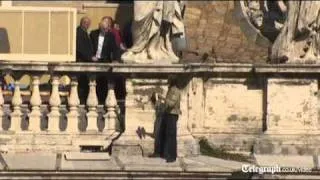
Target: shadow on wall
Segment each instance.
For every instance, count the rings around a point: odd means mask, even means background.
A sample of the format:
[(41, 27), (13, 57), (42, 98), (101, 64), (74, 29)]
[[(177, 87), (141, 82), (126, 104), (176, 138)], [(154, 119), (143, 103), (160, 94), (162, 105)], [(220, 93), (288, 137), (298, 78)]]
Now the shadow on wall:
[(10, 53), (10, 47), (8, 35), (7, 30), (4, 28), (0, 27), (0, 53)]

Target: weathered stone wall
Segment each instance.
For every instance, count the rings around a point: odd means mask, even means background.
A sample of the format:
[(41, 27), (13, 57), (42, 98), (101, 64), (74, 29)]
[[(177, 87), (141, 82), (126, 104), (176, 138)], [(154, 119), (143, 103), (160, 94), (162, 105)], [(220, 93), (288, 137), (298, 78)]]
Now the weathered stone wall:
[(234, 16), (234, 1), (188, 1), (188, 7), (185, 16), (185, 21), (188, 39), (189, 49), (204, 53), (212, 54), (212, 56), (218, 57), (217, 62), (237, 62), (242, 63), (247, 62), (249, 63), (266, 62), (267, 58), (267, 48), (260, 47), (249, 41), (247, 39), (237, 23)]
[(250, 88), (251, 84), (247, 82), (249, 78), (217, 78), (213, 77), (206, 80), (201, 78), (193, 79), (190, 83), (188, 101), (189, 99), (189, 110), (188, 127), (194, 136), (199, 138), (203, 137), (207, 138), (212, 145), (216, 147), (220, 147), (231, 150), (250, 151), (257, 135), (262, 132), (263, 122), (263, 89), (259, 87), (254, 88)]
[(189, 84), (188, 103), (188, 118), (184, 121), (188, 121), (188, 128), (194, 137), (200, 138), (204, 137), (214, 146), (229, 150), (242, 151), (253, 151), (259, 154), (311, 154), (316, 152), (319, 145), (319, 98), (318, 94), (319, 90), (319, 80), (312, 78), (304, 78), (298, 79), (285, 77), (279, 78), (269, 78), (257, 80), (252, 80), (249, 76), (237, 77), (239, 78), (227, 77), (194, 78)]

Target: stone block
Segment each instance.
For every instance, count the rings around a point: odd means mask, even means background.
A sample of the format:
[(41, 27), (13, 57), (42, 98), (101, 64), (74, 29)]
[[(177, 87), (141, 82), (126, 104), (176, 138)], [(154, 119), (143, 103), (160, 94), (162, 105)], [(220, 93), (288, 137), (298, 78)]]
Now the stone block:
[(272, 134), (282, 134), (290, 133), (288, 134), (310, 133), (319, 131), (318, 114), (318, 98), (317, 94), (318, 90), (318, 84), (317, 79), (290, 79), (272, 78), (268, 80), (267, 101), (267, 133)]
[(50, 153), (9, 153), (5, 154), (2, 154), (3, 157), (5, 161), (8, 166), (9, 170), (55, 170), (56, 162), (56, 154)]
[(159, 158), (149, 158), (138, 156), (131, 156), (127, 157), (125, 156), (121, 156), (119, 157), (120, 163), (124, 166), (124, 170), (131, 171), (182, 171), (182, 168), (180, 167), (180, 163), (178, 158), (177, 161), (173, 163), (165, 163), (167, 162), (163, 159)]
[(27, 133), (29, 134), (18, 134), (14, 135), (13, 140), (14, 138), (14, 144), (25, 145), (35, 144), (34, 143), (34, 138), (33, 134)]
[(34, 140), (34, 144), (41, 145), (71, 145), (72, 136), (68, 134), (53, 134), (47, 133), (49, 134), (43, 134), (35, 135)]
[(95, 171), (107, 170), (110, 171), (117, 171), (122, 169), (117, 165), (117, 163), (114, 159), (104, 160), (66, 160), (63, 156), (61, 163), (61, 170), (76, 170)]
[(183, 158), (184, 169), (185, 171), (190, 172), (227, 172), (229, 171), (230, 173), (230, 169), (219, 166), (211, 166), (203, 162), (198, 162), (198, 161), (186, 158), (184, 160)]
[(262, 116), (263, 112), (262, 101), (262, 89), (257, 88), (255, 89), (249, 89), (251, 84), (248, 84), (249, 79), (240, 78), (236, 79), (226, 78), (210, 78), (204, 85), (205, 96), (204, 103), (204, 128), (209, 128), (213, 132), (247, 133), (255, 133), (260, 131), (262, 127)]

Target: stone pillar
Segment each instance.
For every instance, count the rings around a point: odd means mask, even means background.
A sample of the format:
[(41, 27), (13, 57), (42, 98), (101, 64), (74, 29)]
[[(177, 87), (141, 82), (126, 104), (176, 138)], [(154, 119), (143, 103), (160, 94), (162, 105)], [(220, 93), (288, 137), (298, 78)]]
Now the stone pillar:
[(35, 132), (40, 132), (41, 130), (41, 115), (40, 106), (42, 102), (41, 103), (41, 98), (40, 94), (39, 85), (40, 83), (39, 76), (35, 75), (32, 79), (32, 94), (30, 100), (31, 108), (32, 110), (30, 114), (29, 112), (29, 130)]
[(15, 80), (15, 87), (13, 96), (12, 100), (13, 112), (10, 114), (11, 118), (11, 126), (9, 130), (14, 131), (21, 131), (22, 114), (21, 110), (22, 100), (20, 89), (20, 84), (19, 80)]
[(3, 131), (3, 119), (4, 111), (3, 113), (4, 100), (2, 90), (2, 85), (0, 82), (0, 131)]
[(105, 121), (105, 130), (112, 132), (116, 131), (116, 126), (118, 119), (116, 111), (118, 110), (117, 105), (117, 100), (115, 94), (114, 87), (115, 85), (113, 80), (109, 79), (108, 82), (108, 92), (107, 97), (105, 102), (106, 110), (106, 114), (104, 115)]
[[(189, 90), (189, 85), (182, 89), (181, 92), (180, 108), (182, 113), (181, 114), (177, 123), (177, 139), (178, 145), (177, 143), (178, 155), (179, 157), (183, 157), (187, 155), (194, 154), (192, 155), (199, 154), (200, 151), (198, 143), (192, 135), (190, 129), (191, 129), (188, 125), (189, 117), (188, 112), (189, 114), (189, 102), (188, 104), (189, 98), (188, 99), (189, 95), (188, 96)], [(199, 122), (202, 114), (198, 114)], [(198, 99), (199, 102), (202, 99)]]
[(164, 96), (167, 89), (167, 79), (150, 79), (126, 78), (126, 99), (125, 130), (117, 140), (113, 142), (112, 154), (117, 155), (143, 155), (141, 154), (147, 155), (153, 152), (154, 146), (154, 138), (150, 136), (153, 134), (156, 118), (156, 114), (155, 109), (150, 99), (153, 92), (155, 92)]
[(72, 77), (71, 84), (70, 94), (68, 98), (69, 112), (67, 115), (68, 122), (67, 127), (67, 131), (71, 133), (74, 133), (79, 132), (78, 125), (78, 118), (79, 116), (78, 107), (80, 104), (80, 102), (77, 89), (78, 84), (77, 79), (76, 77)]
[(186, 136), (191, 135), (191, 134), (188, 128), (188, 94), (187, 89), (189, 88), (186, 88), (182, 90), (181, 91), (180, 107), (182, 114), (179, 115), (179, 119), (177, 123), (177, 135), (180, 136)]
[(96, 92), (96, 77), (94, 76), (90, 76), (89, 88), (89, 92), (86, 104), (87, 104), (88, 108), (87, 119), (87, 127), (86, 131), (89, 131), (98, 132), (97, 120), (98, 116), (97, 109), (98, 104), (98, 100)]
[(49, 131), (58, 132), (60, 131), (59, 123), (60, 121), (60, 112), (59, 110), (61, 102), (59, 92), (59, 77), (55, 75), (53, 75), (52, 80), (52, 90), (51, 95), (49, 100), (50, 110), (51, 110), (49, 114), (48, 115), (48, 129)]

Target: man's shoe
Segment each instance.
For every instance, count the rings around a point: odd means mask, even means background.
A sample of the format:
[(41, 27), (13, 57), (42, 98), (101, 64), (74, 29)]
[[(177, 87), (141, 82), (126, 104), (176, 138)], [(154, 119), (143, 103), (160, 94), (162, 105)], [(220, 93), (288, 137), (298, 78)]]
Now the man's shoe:
[(168, 163), (172, 163), (176, 161), (176, 159), (167, 159), (166, 162)]

